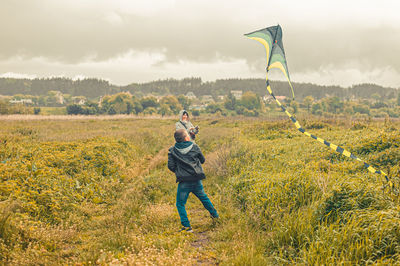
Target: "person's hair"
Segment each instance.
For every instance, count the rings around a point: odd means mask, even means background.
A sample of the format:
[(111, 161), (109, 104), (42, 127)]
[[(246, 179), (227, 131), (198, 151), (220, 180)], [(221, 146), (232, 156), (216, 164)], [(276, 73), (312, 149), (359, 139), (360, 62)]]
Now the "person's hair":
[(179, 129), (177, 130), (176, 130), (174, 134), (174, 139), (175, 137), (176, 142), (184, 142), (186, 137), (187, 135), (188, 137), (188, 134), (186, 130), (184, 129)]
[(182, 114), (182, 117), (185, 113), (188, 117), (189, 119), (189, 115), (187, 111), (184, 111)]

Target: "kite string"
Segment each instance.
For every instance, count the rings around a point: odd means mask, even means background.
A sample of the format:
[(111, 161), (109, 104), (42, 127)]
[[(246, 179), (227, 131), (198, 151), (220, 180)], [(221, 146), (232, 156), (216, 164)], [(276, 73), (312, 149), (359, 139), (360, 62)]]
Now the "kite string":
[(348, 157), (356, 160), (363, 163), (364, 167), (368, 169), (370, 172), (382, 175), (386, 180), (391, 188), (393, 188), (393, 183), (389, 180), (388, 176), (384, 172), (380, 170), (376, 170), (376, 169), (359, 158), (353, 154), (339, 146), (336, 145), (316, 136), (305, 131), (304, 129), (294, 117), (294, 116), (289, 113), (284, 105), (280, 103), (273, 93), (269, 83), (268, 75), (267, 71), (266, 80), (267, 90), (282, 110), (290, 119), (295, 125), (297, 129), (298, 130), (305, 135), (310, 137), (315, 140), (329, 147), (333, 150)]

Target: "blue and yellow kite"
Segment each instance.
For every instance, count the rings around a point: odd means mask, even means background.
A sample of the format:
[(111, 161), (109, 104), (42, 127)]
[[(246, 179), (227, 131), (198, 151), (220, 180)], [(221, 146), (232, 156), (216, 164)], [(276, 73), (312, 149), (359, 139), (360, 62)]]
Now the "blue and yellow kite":
[(251, 39), (256, 40), (263, 44), (265, 46), (267, 59), (267, 72), (266, 81), (267, 89), (269, 93), (281, 108), (295, 125), (300, 132), (329, 147), (335, 151), (346, 156), (347, 157), (352, 158), (363, 163), (364, 165), (370, 172), (382, 175), (386, 180), (391, 188), (393, 188), (393, 183), (389, 179), (386, 173), (380, 170), (377, 170), (366, 162), (364, 162), (356, 156), (343, 148), (318, 137), (305, 131), (305, 130), (299, 123), (278, 100), (273, 93), (270, 86), (268, 78), (268, 71), (273, 68), (277, 68), (281, 70), (286, 77), (291, 88), (293, 97), (294, 99), (294, 91), (290, 79), (283, 45), (282, 38), (282, 28), (278, 25), (245, 34), (245, 36)]

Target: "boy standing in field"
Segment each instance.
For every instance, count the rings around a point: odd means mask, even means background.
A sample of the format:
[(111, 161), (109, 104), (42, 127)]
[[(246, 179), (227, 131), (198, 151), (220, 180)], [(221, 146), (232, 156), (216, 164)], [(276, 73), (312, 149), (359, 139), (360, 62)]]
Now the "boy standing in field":
[(219, 216), (213, 205), (204, 191), (201, 179), (205, 179), (205, 175), (201, 165), (205, 162), (205, 158), (198, 145), (192, 142), (190, 137), (185, 129), (179, 129), (173, 134), (176, 141), (175, 145), (170, 148), (168, 154), (168, 167), (176, 176), (176, 182), (179, 182), (177, 191), (176, 204), (182, 226), (181, 231), (193, 232), (189, 221), (187, 215), (185, 207), (190, 191), (197, 196), (204, 206), (210, 213), (212, 218), (218, 218)]

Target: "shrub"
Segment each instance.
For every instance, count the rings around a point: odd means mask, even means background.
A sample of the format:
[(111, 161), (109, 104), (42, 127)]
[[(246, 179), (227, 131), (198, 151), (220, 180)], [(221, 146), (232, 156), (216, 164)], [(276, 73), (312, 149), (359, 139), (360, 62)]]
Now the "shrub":
[(34, 114), (37, 115), (41, 112), (41, 109), (39, 107), (35, 107), (34, 110)]

